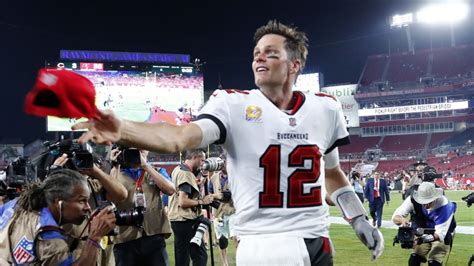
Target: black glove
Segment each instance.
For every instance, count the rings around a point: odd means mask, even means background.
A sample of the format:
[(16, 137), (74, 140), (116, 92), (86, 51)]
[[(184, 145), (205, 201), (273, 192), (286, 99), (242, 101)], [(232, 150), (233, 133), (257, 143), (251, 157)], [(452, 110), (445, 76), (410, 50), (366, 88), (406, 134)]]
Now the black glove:
[(462, 200), (466, 202), (468, 207), (472, 207), (471, 206), (474, 202), (474, 192), (473, 192), (468, 195), (462, 198)]

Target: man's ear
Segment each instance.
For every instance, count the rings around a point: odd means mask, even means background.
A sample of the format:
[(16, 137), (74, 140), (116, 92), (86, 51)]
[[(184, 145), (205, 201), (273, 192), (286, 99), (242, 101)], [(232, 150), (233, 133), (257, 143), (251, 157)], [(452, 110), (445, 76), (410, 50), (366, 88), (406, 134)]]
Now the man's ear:
[(301, 60), (297, 59), (293, 60), (291, 60), (290, 63), (290, 73), (294, 74), (298, 73), (301, 69)]

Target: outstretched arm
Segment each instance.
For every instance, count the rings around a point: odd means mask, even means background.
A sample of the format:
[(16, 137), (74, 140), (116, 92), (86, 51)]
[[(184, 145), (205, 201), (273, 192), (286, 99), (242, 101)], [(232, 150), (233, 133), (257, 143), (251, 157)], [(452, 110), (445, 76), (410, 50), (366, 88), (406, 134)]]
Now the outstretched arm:
[(165, 123), (152, 123), (134, 122), (120, 119), (111, 111), (99, 111), (96, 117), (85, 122), (75, 124), (72, 128), (73, 130), (82, 129), (89, 129), (79, 138), (79, 142), (83, 143), (91, 140), (97, 143), (104, 144), (111, 144), (117, 142), (133, 147), (157, 152), (172, 153), (183, 151), (183, 150), (196, 148), (201, 144), (203, 137), (203, 133), (200, 127), (193, 123), (181, 126), (178, 126)]

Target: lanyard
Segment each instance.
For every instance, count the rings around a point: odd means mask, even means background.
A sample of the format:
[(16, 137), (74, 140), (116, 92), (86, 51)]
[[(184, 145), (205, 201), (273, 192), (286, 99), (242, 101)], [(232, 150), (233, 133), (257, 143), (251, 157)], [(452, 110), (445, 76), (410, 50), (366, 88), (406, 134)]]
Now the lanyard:
[(141, 188), (142, 182), (145, 172), (145, 170), (142, 170), (142, 172), (138, 180), (137, 181), (137, 189), (140, 188)]

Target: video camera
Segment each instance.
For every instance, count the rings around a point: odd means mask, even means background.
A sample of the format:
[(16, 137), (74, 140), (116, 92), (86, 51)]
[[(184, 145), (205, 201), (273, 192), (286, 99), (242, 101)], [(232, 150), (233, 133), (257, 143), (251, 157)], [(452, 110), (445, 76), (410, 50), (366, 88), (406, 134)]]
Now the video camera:
[(35, 181), (37, 178), (36, 166), (31, 163), (27, 158), (23, 157), (18, 157), (7, 166), (6, 172), (6, 176), (5, 181), (0, 190), (0, 195), (5, 196), (10, 200), (11, 200), (19, 196), (24, 186), (31, 182)]
[(427, 165), (423, 170), (423, 172), (418, 176), (425, 182), (434, 182), (436, 179), (441, 178), (442, 178), (442, 174), (438, 174), (435, 168)]
[(118, 155), (117, 159), (117, 163), (122, 166), (127, 167), (137, 167), (141, 165), (141, 159), (140, 150), (136, 149), (137, 148), (132, 148), (121, 146), (114, 145), (111, 149), (117, 149), (117, 148), (122, 152)]
[(94, 159), (92, 154), (93, 148), (87, 143), (81, 144), (75, 139), (65, 139), (52, 144), (49, 144), (47, 141), (45, 144), (53, 157), (53, 161), (64, 154), (67, 154), (68, 160), (64, 167), (73, 170), (93, 169)]
[(434, 228), (415, 228), (417, 229), (410, 227), (399, 227), (397, 235), (394, 237), (393, 242), (393, 246), (395, 246), (395, 244), (400, 243), (402, 249), (411, 249), (416, 241), (417, 245), (422, 244), (421, 239), (420, 237), (425, 234), (429, 234), (432, 235), (436, 232)]
[(203, 163), (203, 164), (201, 168), (202, 170), (213, 171), (218, 171), (222, 170), (225, 166), (225, 162), (222, 158), (218, 157), (213, 157), (206, 159)]

